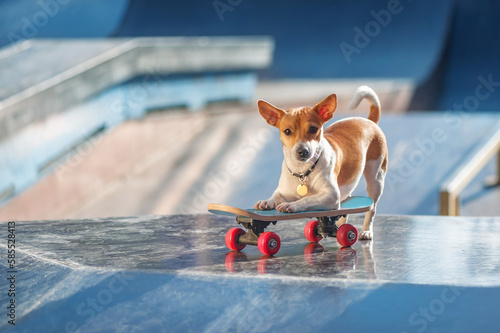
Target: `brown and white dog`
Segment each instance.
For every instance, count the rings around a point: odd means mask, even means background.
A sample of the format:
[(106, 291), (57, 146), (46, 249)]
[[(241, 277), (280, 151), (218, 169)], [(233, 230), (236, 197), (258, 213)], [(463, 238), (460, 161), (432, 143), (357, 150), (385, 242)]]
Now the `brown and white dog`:
[[(282, 212), (292, 212), (340, 208), (340, 203), (351, 195), (363, 173), (367, 183), (367, 192), (374, 202), (373, 210), (366, 213), (359, 239), (373, 239), (373, 223), (377, 202), (382, 194), (388, 163), (388, 153), (385, 135), (377, 124), (380, 118), (380, 104), (377, 96), (372, 89), (366, 86), (361, 86), (357, 90), (348, 109), (355, 109), (365, 97), (370, 103), (370, 112), (368, 118), (354, 117), (340, 120), (323, 129), (323, 125), (332, 118), (337, 106), (336, 94), (332, 94), (312, 108), (304, 107), (282, 110), (262, 100), (258, 101), (259, 112), (269, 124), (278, 128), (283, 147), (284, 157), (279, 185), (269, 200), (260, 200), (254, 207), (261, 210), (276, 209)], [(344, 218), (339, 224), (346, 223)]]

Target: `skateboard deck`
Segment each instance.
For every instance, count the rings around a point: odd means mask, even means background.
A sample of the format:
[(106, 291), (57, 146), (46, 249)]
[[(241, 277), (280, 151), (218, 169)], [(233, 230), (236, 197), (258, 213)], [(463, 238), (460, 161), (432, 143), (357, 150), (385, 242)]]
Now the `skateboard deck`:
[(329, 217), (360, 213), (370, 211), (373, 207), (373, 201), (371, 198), (362, 196), (354, 196), (347, 199), (341, 203), (341, 209), (337, 210), (324, 210), (308, 211), (293, 213), (284, 213), (280, 212), (275, 209), (271, 210), (243, 209), (221, 204), (208, 204), (208, 211), (215, 214), (221, 215), (252, 218), (251, 219), (268, 222), (306, 218)]

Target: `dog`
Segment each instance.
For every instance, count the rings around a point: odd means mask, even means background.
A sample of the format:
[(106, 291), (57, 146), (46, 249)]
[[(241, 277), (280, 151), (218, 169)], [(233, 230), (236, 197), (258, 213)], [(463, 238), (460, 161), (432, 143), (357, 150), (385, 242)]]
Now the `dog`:
[[(261, 210), (276, 209), (281, 212), (290, 213), (302, 211), (340, 209), (340, 203), (349, 197), (358, 184), (362, 174), (366, 178), (368, 196), (374, 201), (373, 209), (367, 212), (359, 238), (366, 240), (373, 239), (373, 223), (377, 203), (383, 192), (388, 163), (388, 154), (386, 138), (378, 124), (381, 112), (379, 99), (373, 90), (365, 85), (357, 89), (348, 109), (355, 109), (363, 99), (367, 99), (370, 105), (369, 118), (353, 117), (340, 120), (323, 129), (323, 125), (333, 117), (337, 104), (336, 94), (331, 94), (313, 107), (302, 107), (285, 110), (278, 108), (263, 100), (258, 101), (259, 112), (268, 124), (279, 129), (284, 156), (278, 187), (269, 199), (258, 201), (254, 208)], [(338, 224), (347, 222), (343, 218)]]

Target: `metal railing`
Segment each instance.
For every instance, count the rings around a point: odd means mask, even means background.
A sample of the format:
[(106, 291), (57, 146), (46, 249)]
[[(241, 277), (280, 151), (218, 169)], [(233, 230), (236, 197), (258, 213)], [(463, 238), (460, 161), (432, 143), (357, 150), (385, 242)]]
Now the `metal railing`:
[(458, 216), (460, 211), (460, 202), (459, 198), (460, 194), (464, 189), (494, 156), (497, 155), (497, 176), (500, 180), (500, 122), (498, 122), (494, 130), (484, 137), (484, 140), (478, 144), (477, 148), (470, 153), (465, 159), (466, 162), (459, 166), (442, 184), (440, 188), (440, 215)]

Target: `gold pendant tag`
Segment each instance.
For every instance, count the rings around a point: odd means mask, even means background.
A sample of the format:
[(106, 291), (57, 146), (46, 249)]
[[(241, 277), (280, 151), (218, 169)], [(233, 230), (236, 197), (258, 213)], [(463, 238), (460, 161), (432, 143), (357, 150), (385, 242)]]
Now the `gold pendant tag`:
[(306, 185), (305, 184), (301, 184), (299, 185), (298, 185), (297, 189), (297, 193), (301, 196), (303, 196), (307, 195), (308, 191), (308, 189)]

